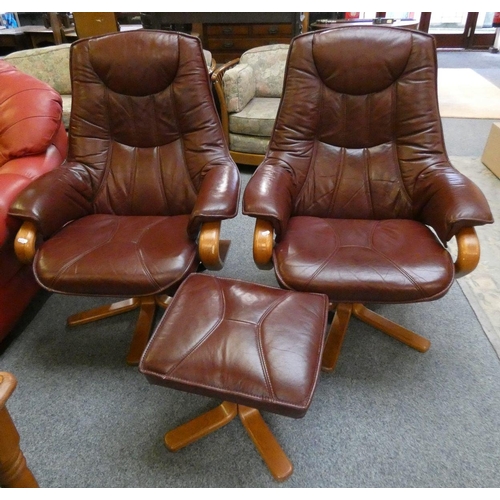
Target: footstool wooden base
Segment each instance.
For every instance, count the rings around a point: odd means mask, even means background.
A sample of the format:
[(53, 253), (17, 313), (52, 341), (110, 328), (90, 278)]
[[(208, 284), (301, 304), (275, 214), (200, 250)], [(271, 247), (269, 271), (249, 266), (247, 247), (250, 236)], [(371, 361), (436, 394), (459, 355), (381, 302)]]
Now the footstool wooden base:
[(193, 274), (185, 280), (175, 295), (168, 309), (151, 338), (138, 367), (150, 383), (224, 400), (221, 405), (170, 431), (165, 436), (165, 444), (169, 450), (176, 451), (228, 424), (237, 414), (276, 481), (283, 481), (293, 473), (293, 466), (264, 421), (259, 409), (296, 418), (303, 417), (309, 408), (318, 378), (328, 314), (328, 299), (325, 295), (295, 292), (229, 279), (199, 274)]
[(217, 430), (232, 421), (238, 414), (246, 430), (274, 478), (278, 481), (284, 481), (293, 473), (293, 466), (265, 422), (257, 409), (226, 401), (217, 407), (174, 429), (165, 434), (165, 443), (167, 448), (174, 452)]

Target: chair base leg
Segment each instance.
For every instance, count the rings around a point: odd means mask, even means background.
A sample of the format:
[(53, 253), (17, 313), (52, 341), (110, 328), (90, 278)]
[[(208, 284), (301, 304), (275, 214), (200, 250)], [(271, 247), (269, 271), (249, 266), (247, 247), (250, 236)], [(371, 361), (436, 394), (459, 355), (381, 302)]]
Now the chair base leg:
[(392, 321), (391, 321), (368, 309), (363, 304), (353, 304), (352, 313), (359, 319), (410, 347), (418, 351), (423, 353), (427, 352), (430, 347), (430, 341), (410, 330), (403, 327)]
[(221, 405), (170, 431), (165, 436), (165, 445), (171, 451), (176, 451), (202, 438), (224, 426), (234, 419), (238, 414), (246, 430), (274, 478), (278, 481), (284, 481), (293, 473), (293, 466), (264, 421), (259, 411), (253, 408), (224, 401)]
[(148, 296), (128, 299), (115, 303), (102, 306), (72, 315), (67, 320), (67, 326), (76, 326), (107, 318), (139, 308), (139, 316), (126, 359), (127, 364), (135, 366), (139, 364), (140, 359), (149, 339), (153, 323), (157, 305), (167, 309), (171, 298), (165, 295), (159, 296)]
[(337, 305), (331, 327), (326, 342), (322, 359), (322, 371), (329, 372), (333, 371), (336, 365), (344, 339), (350, 319), (352, 311), (352, 304), (346, 304), (342, 303)]
[(344, 339), (348, 324), (350, 320), (351, 314), (364, 322), (399, 341), (416, 350), (423, 353), (427, 352), (430, 347), (430, 341), (427, 339), (370, 310), (360, 303), (351, 304), (342, 303), (337, 305), (335, 313), (325, 346), (322, 361), (322, 371), (332, 372), (336, 365)]

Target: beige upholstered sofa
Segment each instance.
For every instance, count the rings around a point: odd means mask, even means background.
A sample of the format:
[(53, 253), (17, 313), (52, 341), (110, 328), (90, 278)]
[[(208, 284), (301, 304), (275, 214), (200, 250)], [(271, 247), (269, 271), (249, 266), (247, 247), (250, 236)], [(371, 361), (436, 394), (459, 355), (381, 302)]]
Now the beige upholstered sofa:
[(219, 102), (222, 123), (233, 159), (238, 163), (253, 165), (258, 165), (263, 159), (266, 152), (274, 125), (281, 97), (285, 68), (289, 45), (285, 44), (276, 44), (249, 49), (240, 58), (229, 62), (213, 72), (212, 79)]
[(4, 59), (23, 72), (32, 76), (46, 83), (61, 94), (63, 102), (63, 122), (66, 129), (68, 129), (71, 106), (71, 86), (69, 60), (69, 50), (70, 44), (62, 44), (58, 45), (14, 52), (4, 57)]

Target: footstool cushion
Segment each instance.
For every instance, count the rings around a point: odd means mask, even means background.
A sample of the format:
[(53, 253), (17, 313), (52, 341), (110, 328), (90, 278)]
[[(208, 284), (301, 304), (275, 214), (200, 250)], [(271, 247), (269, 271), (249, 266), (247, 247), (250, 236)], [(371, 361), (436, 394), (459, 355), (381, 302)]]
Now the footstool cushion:
[(328, 298), (324, 295), (289, 291), (242, 281), (194, 273), (181, 285), (144, 351), (139, 367), (150, 383), (211, 397), (296, 418), (304, 416), (310, 405), (318, 377), (328, 313)]

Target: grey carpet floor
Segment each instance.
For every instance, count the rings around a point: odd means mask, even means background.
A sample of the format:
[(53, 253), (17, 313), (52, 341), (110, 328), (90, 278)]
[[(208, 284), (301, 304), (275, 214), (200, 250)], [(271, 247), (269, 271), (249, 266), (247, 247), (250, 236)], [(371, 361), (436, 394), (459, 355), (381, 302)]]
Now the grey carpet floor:
[[(68, 330), (64, 319), (70, 314), (105, 301), (99, 299), (40, 294), (7, 349), (0, 356), (0, 369), (16, 374), (19, 386), (9, 401), (9, 409), (21, 435), (21, 443), (29, 465), (43, 488), (123, 487), (188, 488), (274, 487), (499, 488), (500, 480), (500, 362), (460, 287), (455, 284), (447, 295), (437, 302), (399, 306), (389, 305), (376, 307), (377, 311), (427, 336), (433, 342), (430, 350), (423, 355), (353, 319), (335, 372), (321, 375), (311, 407), (303, 419), (296, 420), (264, 412), (265, 419), (295, 466), (294, 475), (282, 485), (274, 481), (238, 420), (175, 454), (163, 447), (163, 433), (219, 403), (203, 397), (149, 385), (137, 369), (125, 365), (125, 358), (137, 312)], [(253, 220), (241, 215), (223, 225), (223, 237), (233, 240), (224, 269), (218, 274), (276, 286), (273, 271), (258, 271), (252, 263), (251, 249)], [(244, 182), (250, 173), (243, 171)]]

